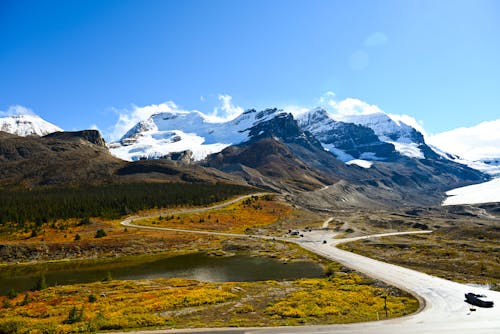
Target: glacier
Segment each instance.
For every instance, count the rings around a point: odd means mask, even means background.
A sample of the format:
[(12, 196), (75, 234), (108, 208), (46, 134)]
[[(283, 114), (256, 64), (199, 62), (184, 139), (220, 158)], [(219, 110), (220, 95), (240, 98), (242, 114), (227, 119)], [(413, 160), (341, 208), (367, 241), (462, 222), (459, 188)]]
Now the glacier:
[(453, 189), (446, 192), (447, 198), (443, 201), (442, 205), (476, 204), (500, 202), (500, 178), (496, 178), (489, 181), (473, 185)]
[(155, 114), (137, 124), (131, 129), (117, 142), (113, 142), (108, 145), (112, 154), (124, 160), (133, 161), (144, 159), (151, 159), (160, 158), (174, 152), (191, 151), (195, 161), (201, 160), (210, 154), (219, 152), (231, 145), (236, 145), (249, 140), (249, 133), (251, 128), (260, 123), (273, 118), (286, 112), (278, 109), (268, 109), (261, 111), (251, 109), (244, 112), (232, 120), (224, 122), (218, 122), (198, 111), (186, 111), (164, 112)]

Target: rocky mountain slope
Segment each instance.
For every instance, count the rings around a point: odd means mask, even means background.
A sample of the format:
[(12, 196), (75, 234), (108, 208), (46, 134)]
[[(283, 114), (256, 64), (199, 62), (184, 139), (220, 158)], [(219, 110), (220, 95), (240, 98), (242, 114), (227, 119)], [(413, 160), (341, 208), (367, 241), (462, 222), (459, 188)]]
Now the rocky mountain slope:
[[(214, 122), (202, 113), (181, 111), (155, 114), (131, 128), (119, 141), (109, 145), (112, 155), (98, 132), (91, 130), (76, 132), (57, 132), (41, 137), (21, 137), (2, 133), (0, 144), (0, 185), (19, 185), (23, 187), (57, 184), (90, 184), (112, 182), (159, 181), (202, 182), (219, 181), (244, 183), (288, 194), (303, 204), (326, 207), (347, 205), (362, 206), (435, 205), (441, 202), (446, 191), (452, 188), (484, 181), (489, 178), (480, 172), (447, 159), (427, 145), (421, 133), (406, 124), (397, 122), (384, 114), (360, 115), (342, 120), (336, 119), (321, 109), (314, 109), (297, 117), (278, 109), (255, 110), (251, 108), (229, 122)], [(114, 156), (134, 161), (128, 162)]]
[(195, 166), (185, 167), (171, 160), (127, 162), (112, 156), (99, 132), (94, 129), (74, 132), (57, 132), (41, 137), (34, 136), (22, 137), (0, 131), (0, 187), (31, 188), (41, 186), (70, 186), (95, 185), (116, 182), (211, 182), (220, 181), (238, 183), (237, 179), (216, 170)]

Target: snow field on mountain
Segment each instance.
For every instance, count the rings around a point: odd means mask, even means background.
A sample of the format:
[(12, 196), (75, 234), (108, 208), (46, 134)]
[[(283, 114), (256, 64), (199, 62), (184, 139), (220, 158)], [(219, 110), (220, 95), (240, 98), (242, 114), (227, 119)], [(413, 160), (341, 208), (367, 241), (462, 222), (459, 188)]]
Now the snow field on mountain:
[(393, 144), (396, 150), (397, 151), (401, 154), (412, 158), (424, 159), (425, 157), (423, 153), (419, 148), (417, 143), (405, 143), (394, 141), (387, 141), (388, 143)]
[(346, 164), (351, 165), (356, 165), (363, 168), (369, 168), (371, 167), (373, 163), (370, 161), (359, 159), (356, 159), (346, 162)]
[(133, 161), (145, 158), (150, 159), (159, 158), (168, 154), (189, 150), (193, 152), (193, 159), (198, 162), (210, 154), (217, 153), (231, 145), (236, 145), (249, 140), (249, 131), (252, 126), (273, 118), (282, 113), (282, 111), (270, 109), (263, 111), (250, 110), (243, 113), (236, 118), (226, 122), (214, 122), (201, 112), (195, 111), (182, 111), (158, 113), (139, 123), (126, 133), (119, 142), (111, 143), (109, 147), (112, 154), (124, 160)]
[(376, 112), (376, 113), (357, 115), (331, 115), (332, 119), (339, 121), (361, 125), (371, 128), (379, 138), (380, 140), (394, 145), (396, 150), (401, 154), (413, 158), (424, 159), (425, 157), (422, 151), (417, 146), (421, 143), (414, 142), (413, 136), (416, 129), (400, 120), (396, 120), (392, 117), (382, 112)]
[(446, 192), (447, 197), (441, 205), (449, 205), (474, 204), (500, 202), (500, 178), (495, 178), (495, 179), (482, 183), (459, 188), (456, 188)]
[(172, 131), (159, 131), (147, 132), (138, 137), (133, 145), (128, 146), (114, 145), (110, 144), (110, 151), (116, 156), (123, 160), (134, 161), (142, 158), (153, 159), (162, 157), (170, 153), (189, 150), (193, 152), (193, 159), (197, 161), (201, 160), (210, 154), (219, 152), (231, 144), (216, 143), (212, 144), (206, 144), (204, 138), (192, 133), (185, 133), (179, 130)]
[(57, 126), (44, 120), (36, 115), (27, 114), (25, 115), (16, 115), (4, 117), (0, 117), (0, 131), (2, 131), (20, 136), (36, 135), (41, 136), (51, 133), (63, 130)]

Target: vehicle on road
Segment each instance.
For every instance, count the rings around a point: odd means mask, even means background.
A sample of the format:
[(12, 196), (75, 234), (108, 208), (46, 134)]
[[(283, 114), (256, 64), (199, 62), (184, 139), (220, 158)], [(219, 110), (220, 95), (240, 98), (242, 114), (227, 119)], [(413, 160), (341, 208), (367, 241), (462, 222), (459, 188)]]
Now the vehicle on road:
[(466, 301), (467, 303), (480, 307), (490, 308), (494, 306), (494, 305), (493, 301), (485, 300), (483, 299), (487, 296), (478, 294), (470, 293), (466, 293), (465, 295)]

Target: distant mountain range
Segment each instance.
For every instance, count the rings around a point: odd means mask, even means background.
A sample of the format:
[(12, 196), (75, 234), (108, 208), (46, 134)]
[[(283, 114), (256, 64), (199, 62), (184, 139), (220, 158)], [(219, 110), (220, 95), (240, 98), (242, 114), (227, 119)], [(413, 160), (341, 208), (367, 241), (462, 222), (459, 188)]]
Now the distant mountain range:
[[(136, 124), (119, 141), (107, 144), (112, 155), (124, 160), (136, 161), (125, 170), (140, 170), (139, 174), (151, 176), (158, 170), (157, 166), (171, 161), (184, 172), (195, 167), (200, 174), (211, 176), (204, 178), (235, 180), (268, 189), (293, 194), (294, 199), (312, 207), (330, 207), (334, 205), (352, 205), (357, 206), (434, 205), (443, 200), (445, 191), (457, 187), (489, 180), (489, 176), (458, 162), (456, 157), (428, 145), (422, 133), (409, 125), (381, 112), (362, 115), (332, 115), (320, 108), (294, 115), (275, 108), (259, 111), (252, 109), (227, 122), (213, 122), (202, 113), (182, 111), (158, 113)], [(0, 119), (0, 126), (3, 131), (23, 135), (41, 135), (61, 130), (50, 123), (40, 123), (38, 116), (29, 128), (29, 122), (17, 122), (7, 118)], [(107, 160), (124, 168), (123, 163), (104, 152)], [(114, 167), (108, 175), (119, 174)], [(64, 133), (55, 136), (60, 140), (64, 139)]]
[[(391, 161), (399, 155), (420, 159), (437, 155), (493, 175), (500, 174), (500, 158), (490, 157), (472, 160), (449, 152), (435, 139), (432, 146), (427, 144), (422, 133), (413, 127), (382, 112), (360, 115), (332, 115), (319, 107), (295, 116), (300, 128), (313, 134), (321, 143), (324, 149), (330, 152), (345, 163), (356, 164), (364, 167), (371, 166), (370, 161)], [(196, 161), (202, 160), (210, 154), (219, 152), (231, 145), (238, 145), (250, 139), (250, 129), (270, 118), (287, 113), (278, 109), (270, 109), (259, 112), (251, 108), (230, 122), (215, 123), (202, 113), (197, 111), (189, 112), (185, 111), (158, 113), (140, 122), (127, 132), (120, 140), (109, 145), (112, 154), (125, 160), (156, 159), (175, 152), (190, 151), (192, 159)]]

